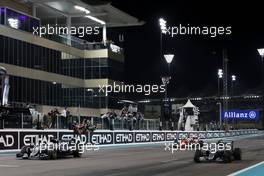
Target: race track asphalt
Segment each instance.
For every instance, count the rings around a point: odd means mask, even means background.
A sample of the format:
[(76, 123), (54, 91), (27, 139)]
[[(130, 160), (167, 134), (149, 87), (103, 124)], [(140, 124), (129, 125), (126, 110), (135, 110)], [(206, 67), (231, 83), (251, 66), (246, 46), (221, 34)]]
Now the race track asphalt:
[(263, 134), (258, 136), (238, 138), (235, 142), (235, 146), (241, 147), (243, 153), (241, 161), (235, 161), (230, 164), (216, 163), (194, 163), (193, 158), (194, 152), (188, 151), (178, 151), (173, 154), (169, 151), (164, 151), (165, 145), (163, 144), (153, 144), (133, 146), (102, 147), (97, 151), (91, 151), (87, 152), (80, 158), (75, 158), (69, 157), (57, 160), (19, 160), (15, 158), (15, 154), (0, 154), (0, 176), (146, 176), (150, 175), (161, 176), (224, 176), (247, 167), (264, 160), (264, 138)]

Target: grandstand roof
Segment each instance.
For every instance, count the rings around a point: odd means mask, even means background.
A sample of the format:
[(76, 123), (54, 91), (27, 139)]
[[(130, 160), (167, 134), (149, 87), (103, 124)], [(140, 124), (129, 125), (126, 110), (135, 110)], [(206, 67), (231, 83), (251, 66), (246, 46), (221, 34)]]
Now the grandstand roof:
[[(87, 16), (91, 16), (105, 22), (106, 26), (109, 27), (135, 26), (144, 24), (144, 22), (112, 6), (110, 2), (101, 0), (100, 1), (90, 0), (50, 0), (27, 0), (25, 1), (19, 1), (29, 4), (34, 5), (37, 9), (37, 17), (41, 19), (49, 18), (53, 18), (55, 19), (63, 17), (71, 17), (72, 26), (88, 26), (97, 25), (97, 22), (86, 17)], [(84, 8), (91, 13), (87, 13), (87, 11), (82, 11), (74, 7), (77, 6)]]

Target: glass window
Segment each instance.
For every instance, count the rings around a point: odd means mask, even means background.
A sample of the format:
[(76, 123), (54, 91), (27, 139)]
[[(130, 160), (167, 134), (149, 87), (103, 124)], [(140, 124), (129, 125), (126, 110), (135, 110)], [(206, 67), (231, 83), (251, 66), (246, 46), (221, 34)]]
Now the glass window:
[(5, 8), (0, 8), (0, 23), (4, 25), (5, 23)]
[(99, 66), (100, 61), (99, 63), (100, 58), (96, 58), (92, 59), (92, 66)]
[(0, 35), (0, 62), (3, 62), (4, 60), (4, 54), (5, 50), (4, 45), (4, 37)]
[(109, 64), (107, 63), (108, 59), (106, 58), (100, 58), (99, 62), (100, 60), (100, 66), (107, 66)]
[(2, 17), (5, 12), (6, 16), (6, 25), (7, 25), (13, 28), (18, 29), (29, 32), (33, 32), (33, 27), (36, 27), (40, 25), (40, 24), (39, 20), (32, 17), (27, 16), (13, 10), (7, 8), (4, 10), (1, 9), (1, 24), (3, 24), (2, 21)]
[(34, 30), (33, 29), (40, 26), (40, 21), (38, 19), (30, 18), (29, 31), (29, 32), (33, 33)]

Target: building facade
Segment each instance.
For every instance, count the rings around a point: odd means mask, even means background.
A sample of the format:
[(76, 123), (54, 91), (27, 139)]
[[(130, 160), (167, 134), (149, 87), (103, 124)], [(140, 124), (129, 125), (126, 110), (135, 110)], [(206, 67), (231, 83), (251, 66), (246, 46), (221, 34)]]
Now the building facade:
[[(38, 111), (45, 114), (55, 107), (61, 109), (67, 107), (73, 115), (90, 116), (98, 116), (112, 109), (118, 108), (118, 100), (123, 99), (122, 95), (106, 94), (100, 90), (100, 86), (116, 83), (122, 83), (124, 72), (124, 56), (121, 48), (106, 40), (106, 27), (111, 27), (115, 24), (118, 26), (125, 26), (130, 23), (133, 25), (141, 25), (133, 22), (134, 18), (116, 9), (109, 4), (96, 7), (78, 0), (60, 1), (47, 1), (43, 2), (35, 0), (24, 2), (12, 0), (7, 1), (3, 0), (0, 4), (0, 66), (5, 68), (9, 77), (9, 83), (10, 87), (8, 96), (9, 104), (20, 103), (28, 105), (34, 105)], [(83, 20), (83, 12), (80, 12), (74, 8), (76, 5), (91, 9), (93, 16), (102, 15), (101, 19), (106, 19), (100, 27), (103, 37), (103, 42), (89, 42), (73, 36), (64, 36), (50, 35), (43, 37), (33, 34), (33, 27), (41, 26), (43, 20), (50, 21), (55, 20), (53, 25), (62, 19), (66, 22), (65, 26), (91, 26), (95, 25), (96, 21)], [(115, 12), (122, 13), (123, 17), (120, 21), (125, 22), (125, 25), (110, 16)], [(63, 5), (67, 5), (67, 9), (75, 9), (71, 11), (58, 8)], [(100, 7), (105, 14), (98, 12)]]

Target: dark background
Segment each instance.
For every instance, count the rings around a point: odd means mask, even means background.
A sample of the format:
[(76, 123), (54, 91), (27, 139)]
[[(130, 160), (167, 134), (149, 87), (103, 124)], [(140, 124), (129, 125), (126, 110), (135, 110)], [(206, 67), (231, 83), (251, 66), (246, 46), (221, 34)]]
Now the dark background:
[(259, 2), (247, 1), (248, 2), (237, 1), (233, 4), (227, 1), (212, 1), (208, 2), (184, 1), (155, 1), (147, 0), (135, 1), (113, 0), (112, 5), (141, 20), (145, 21), (145, 25), (136, 27), (114, 28), (109, 31), (108, 38), (118, 41), (118, 34), (124, 34), (125, 41), (124, 44), (125, 50), (125, 75), (127, 84), (147, 83), (156, 84), (161, 84), (160, 76), (167, 71), (167, 66), (164, 58), (160, 59), (160, 29), (158, 19), (162, 16), (167, 22), (168, 26), (177, 26), (180, 24), (194, 26), (232, 26), (232, 35), (223, 36), (214, 38), (207, 36), (195, 36), (189, 35), (164, 38), (163, 43), (164, 46), (163, 53), (169, 52), (176, 55), (171, 65), (172, 77), (169, 91), (170, 95), (175, 97), (198, 96), (209, 96), (217, 94), (217, 69), (222, 67), (222, 50), (227, 48), (229, 63), (229, 79), (231, 79), (231, 74), (235, 74), (238, 80), (236, 84), (235, 94), (255, 93), (260, 88), (261, 80), (261, 59), (256, 49), (264, 46), (264, 23), (263, 6)]

